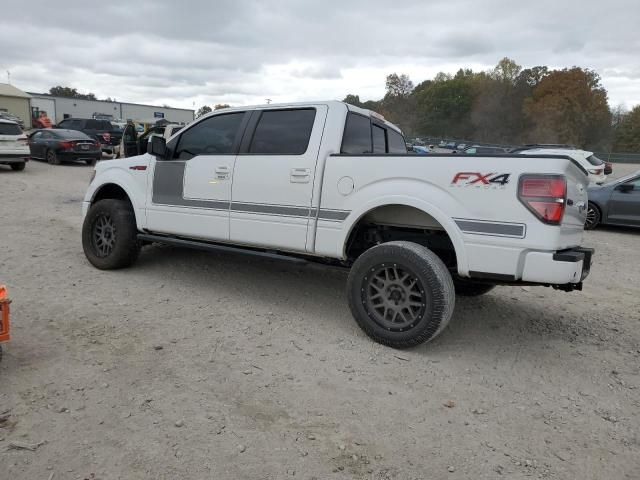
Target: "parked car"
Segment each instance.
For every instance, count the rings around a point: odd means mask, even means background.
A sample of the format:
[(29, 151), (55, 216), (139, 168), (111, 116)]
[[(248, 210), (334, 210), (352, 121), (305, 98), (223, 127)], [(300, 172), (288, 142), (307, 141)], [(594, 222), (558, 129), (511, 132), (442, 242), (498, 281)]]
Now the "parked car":
[(466, 154), (478, 154), (476, 155), (485, 154), (505, 154), (506, 152), (504, 148), (499, 147), (474, 145), (465, 149), (464, 152)]
[(600, 224), (636, 227), (640, 227), (640, 170), (634, 173), (600, 186), (595, 185), (588, 188), (588, 209), (585, 224), (585, 229), (589, 230), (593, 229)]
[(29, 147), (32, 158), (44, 160), (53, 165), (58, 165), (63, 161), (83, 161), (89, 165), (93, 165), (102, 158), (102, 153), (100, 145), (98, 141), (79, 131), (63, 129), (44, 129), (33, 132), (29, 138)]
[(109, 120), (74, 118), (68, 118), (59, 123), (56, 128), (79, 131), (85, 134), (91, 138), (97, 140), (100, 144), (102, 152), (112, 157), (116, 156), (118, 152), (121, 139), (122, 133), (115, 128), (113, 126)]
[(17, 122), (5, 119), (0, 119), (0, 164), (9, 165), (13, 171), (19, 171), (24, 170), (26, 163), (29, 159), (29, 149), (26, 136)]
[(550, 148), (544, 147), (542, 148), (527, 148), (515, 149), (510, 153), (516, 153), (524, 155), (566, 155), (577, 161), (589, 174), (590, 183), (600, 184), (605, 183), (607, 176), (605, 173), (605, 165), (603, 161), (593, 154), (593, 152), (572, 148)]
[(465, 143), (461, 143), (459, 144), (458, 144), (456, 148), (458, 149), (456, 150), (463, 150), (467, 148), (467, 145)]
[(408, 149), (408, 152), (423, 155), (429, 154), (430, 153), (428, 148), (424, 146), (417, 145), (413, 145), (412, 147)]
[(98, 164), (83, 201), (82, 244), (87, 260), (98, 269), (123, 268), (134, 264), (142, 245), (153, 242), (209, 250), (233, 251), (297, 261), (315, 261), (348, 269), (347, 298), (356, 323), (375, 341), (397, 348), (407, 348), (431, 340), (446, 327), (454, 311), (455, 295), (483, 295), (497, 285), (539, 284), (565, 291), (580, 289), (590, 269), (593, 250), (581, 247), (586, 210), (588, 177), (582, 166), (562, 155), (545, 155), (527, 162), (512, 156), (479, 158), (461, 155), (446, 161), (429, 161), (408, 153), (401, 130), (372, 111), (335, 101), (232, 108), (210, 113), (187, 125), (168, 141), (155, 135), (146, 154)]
[(16, 123), (20, 126), (20, 128), (24, 130), (25, 126), (24, 121), (19, 117), (9, 112), (5, 111), (0, 111), (0, 119), (2, 119), (12, 121)]

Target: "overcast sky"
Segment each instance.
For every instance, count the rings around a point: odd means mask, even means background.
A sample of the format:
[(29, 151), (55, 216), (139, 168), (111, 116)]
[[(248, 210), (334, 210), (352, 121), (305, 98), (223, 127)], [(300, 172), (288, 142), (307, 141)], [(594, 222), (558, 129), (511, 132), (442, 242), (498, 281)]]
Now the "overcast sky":
[(506, 55), (524, 66), (545, 65), (562, 68), (574, 65), (596, 69), (609, 93), (610, 104), (640, 105), (640, 1), (636, 0), (541, 0), (528, 2), (493, 0), (407, 0), (396, 2), (385, 0), (265, 0), (261, 1), (223, 0), (63, 2), (50, 1), (2, 2), (0, 9), (0, 81), (6, 82), (6, 70), (11, 71), (11, 83), (26, 91), (45, 92), (53, 85), (73, 86), (82, 92), (94, 92), (99, 98), (114, 97), (121, 101), (157, 104), (188, 108), (224, 103), (235, 105), (282, 101), (343, 98), (347, 93), (359, 94), (362, 100), (382, 98), (387, 73), (407, 73), (416, 84), (435, 75), (438, 71), (454, 72), (459, 68), (488, 69)]

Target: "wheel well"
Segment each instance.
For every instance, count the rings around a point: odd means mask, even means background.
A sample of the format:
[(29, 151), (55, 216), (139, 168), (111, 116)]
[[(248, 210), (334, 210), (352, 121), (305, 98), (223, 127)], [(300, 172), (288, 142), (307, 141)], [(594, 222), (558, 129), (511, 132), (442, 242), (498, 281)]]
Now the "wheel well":
[(352, 229), (345, 247), (345, 253), (349, 262), (352, 262), (366, 250), (378, 244), (398, 240), (410, 241), (427, 247), (440, 257), (447, 267), (451, 269), (457, 268), (457, 259), (455, 249), (450, 237), (442, 225), (433, 217), (427, 213), (417, 208), (404, 205), (387, 205), (373, 209), (361, 217)]
[(102, 200), (107, 199), (118, 199), (127, 201), (131, 205), (131, 201), (129, 197), (123, 188), (115, 184), (106, 184), (101, 186), (94, 196), (92, 203)]

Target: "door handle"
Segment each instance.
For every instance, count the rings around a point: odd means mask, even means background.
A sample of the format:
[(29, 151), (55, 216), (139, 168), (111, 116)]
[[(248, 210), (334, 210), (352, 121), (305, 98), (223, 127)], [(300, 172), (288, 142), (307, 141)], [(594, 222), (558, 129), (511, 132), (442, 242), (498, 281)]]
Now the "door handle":
[(290, 172), (290, 183), (309, 183), (310, 179), (310, 169), (306, 168), (293, 168)]
[(216, 178), (219, 179), (223, 180), (228, 178), (230, 173), (229, 171), (229, 167), (225, 166), (219, 166), (215, 168), (215, 170)]

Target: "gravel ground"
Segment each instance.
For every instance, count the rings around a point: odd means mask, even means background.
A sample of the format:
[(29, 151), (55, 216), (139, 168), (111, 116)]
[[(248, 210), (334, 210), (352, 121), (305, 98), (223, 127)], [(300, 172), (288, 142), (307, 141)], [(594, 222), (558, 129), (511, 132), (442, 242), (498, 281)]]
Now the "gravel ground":
[[(106, 272), (95, 270), (85, 260), (80, 243), (80, 205), (92, 168), (80, 165), (51, 166), (32, 161), (22, 173), (0, 167), (0, 282), (8, 284), (12, 298), (13, 337), (0, 364), (0, 480), (123, 479), (472, 479), (519, 478), (637, 479), (640, 471), (640, 294), (640, 231), (603, 229), (585, 233), (585, 244), (597, 248), (594, 266), (583, 292), (564, 293), (545, 288), (500, 287), (480, 299), (458, 299), (451, 325), (435, 342), (409, 351), (395, 351), (371, 342), (354, 324), (345, 301), (345, 274), (340, 271), (227, 254), (213, 254), (160, 246), (146, 247), (134, 269)], [(616, 175), (640, 168), (616, 164)]]

